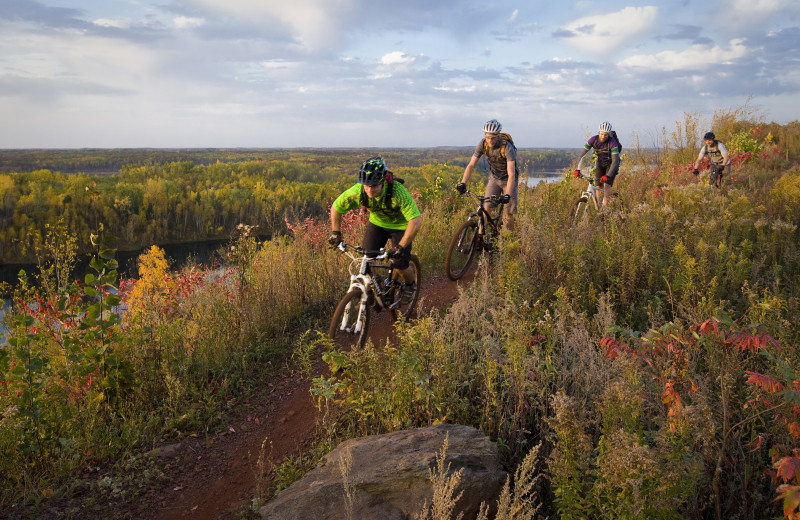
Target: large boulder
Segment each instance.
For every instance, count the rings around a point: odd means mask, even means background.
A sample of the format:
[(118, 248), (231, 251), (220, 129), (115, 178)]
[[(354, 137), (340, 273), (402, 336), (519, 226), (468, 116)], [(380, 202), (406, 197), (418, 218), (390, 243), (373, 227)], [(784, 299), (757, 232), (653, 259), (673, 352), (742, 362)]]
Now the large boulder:
[[(456, 493), (464, 492), (456, 507), (456, 511), (463, 511), (466, 518), (475, 518), (481, 502), (493, 503), (499, 495), (508, 474), (500, 466), (496, 445), (479, 430), (464, 426), (443, 424), (434, 426), (348, 440), (326, 455), (315, 468), (259, 510), (262, 518), (272, 520), (314, 520), (359, 519), (404, 520), (414, 518), (420, 513), (425, 502), (431, 503), (433, 492), (428, 470), (435, 468), (446, 437), (448, 437), (445, 465), (450, 464), (450, 473), (464, 469)], [(348, 518), (345, 494), (345, 483), (350, 490), (352, 510)], [(351, 462), (345, 482), (340, 460)]]

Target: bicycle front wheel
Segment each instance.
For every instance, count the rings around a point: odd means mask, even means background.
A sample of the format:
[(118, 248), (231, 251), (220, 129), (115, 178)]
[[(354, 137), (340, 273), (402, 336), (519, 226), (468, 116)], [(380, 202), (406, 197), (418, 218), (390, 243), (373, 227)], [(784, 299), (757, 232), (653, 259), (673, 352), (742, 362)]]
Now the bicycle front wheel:
[(335, 310), (329, 329), (329, 337), (341, 346), (362, 346), (366, 343), (369, 321), (369, 306), (361, 288), (353, 287), (341, 300)]
[(416, 255), (411, 255), (409, 265), (409, 269), (413, 270), (412, 278), (414, 285), (414, 289), (410, 296), (405, 293), (407, 283), (402, 275), (397, 271), (395, 283), (392, 287), (389, 296), (390, 307), (393, 320), (398, 320), (401, 316), (407, 319), (411, 317), (415, 309), (419, 295), (421, 280), (421, 268), (419, 260)]
[(573, 205), (570, 213), (570, 217), (572, 224), (576, 224), (584, 218), (587, 212), (589, 202), (587, 197), (583, 196), (578, 198)]
[(478, 226), (475, 221), (470, 220), (462, 224), (451, 240), (448, 250), (445, 265), (446, 273), (449, 279), (454, 281), (460, 279), (468, 270), (475, 254), (478, 231)]

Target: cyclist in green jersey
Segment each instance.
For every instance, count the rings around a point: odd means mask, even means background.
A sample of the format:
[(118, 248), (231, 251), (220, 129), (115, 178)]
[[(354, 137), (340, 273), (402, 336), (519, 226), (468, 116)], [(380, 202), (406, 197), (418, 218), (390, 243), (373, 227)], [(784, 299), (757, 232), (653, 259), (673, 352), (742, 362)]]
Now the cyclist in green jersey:
[[(413, 241), (422, 224), (421, 214), (413, 198), (400, 181), (396, 180), (380, 157), (373, 157), (363, 163), (358, 174), (358, 182), (339, 196), (333, 203), (330, 211), (331, 219), (331, 235), (328, 242), (335, 247), (342, 241), (341, 229), (342, 215), (351, 210), (361, 207), (366, 207), (370, 214), (361, 246), (366, 250), (375, 251), (384, 247), (390, 238), (393, 245), (389, 255), (394, 259), (393, 267), (401, 271), (406, 282), (413, 282), (413, 272), (409, 267), (409, 263)], [(406, 292), (413, 295), (414, 285), (406, 285)]]

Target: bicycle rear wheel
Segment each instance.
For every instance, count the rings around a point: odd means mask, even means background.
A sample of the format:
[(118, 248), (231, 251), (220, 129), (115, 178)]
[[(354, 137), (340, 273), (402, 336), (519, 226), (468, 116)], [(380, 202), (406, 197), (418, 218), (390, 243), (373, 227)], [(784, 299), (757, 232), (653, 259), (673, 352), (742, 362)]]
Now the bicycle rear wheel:
[(478, 233), (478, 225), (474, 220), (469, 220), (460, 226), (450, 242), (445, 263), (445, 270), (449, 279), (454, 281), (460, 279), (470, 267), (476, 251), (476, 244)]
[(409, 268), (413, 270), (413, 281), (415, 288), (411, 298), (403, 302), (403, 297), (406, 284), (402, 275), (395, 271), (396, 280), (390, 291), (388, 299), (392, 317), (395, 321), (401, 317), (408, 319), (411, 317), (415, 309), (419, 295), (421, 280), (421, 268), (419, 260), (416, 255), (411, 255), (410, 259)]
[(589, 200), (588, 202), (588, 197), (583, 196), (578, 198), (571, 208), (570, 217), (573, 225), (576, 224), (584, 218), (588, 210)]
[(329, 329), (329, 337), (341, 346), (363, 346), (366, 342), (368, 331), (370, 309), (362, 289), (355, 287), (344, 296), (336, 308)]

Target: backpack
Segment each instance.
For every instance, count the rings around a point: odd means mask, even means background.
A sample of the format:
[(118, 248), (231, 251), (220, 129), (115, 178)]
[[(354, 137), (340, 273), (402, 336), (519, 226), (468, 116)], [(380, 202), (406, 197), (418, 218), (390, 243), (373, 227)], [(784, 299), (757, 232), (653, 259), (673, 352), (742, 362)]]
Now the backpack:
[[(503, 132), (498, 133), (502, 138), (513, 146), (515, 151), (517, 149), (510, 134)], [(488, 145), (484, 139), (484, 153), (487, 153)], [(505, 145), (501, 149), (501, 156), (505, 159), (505, 155), (504, 151)]]
[[(387, 188), (384, 197), (384, 203), (387, 207), (391, 208), (391, 200), (393, 193), (394, 181), (404, 185), (404, 179), (395, 176), (391, 171), (387, 171), (385, 179), (387, 182)], [(366, 208), (368, 200), (365, 190), (362, 185), (360, 197), (360, 201), (362, 206)]]
[(622, 152), (622, 146), (621, 142), (618, 137), (616, 131), (612, 130), (611, 132), (612, 136), (616, 139), (619, 145), (619, 153), (621, 156)]

